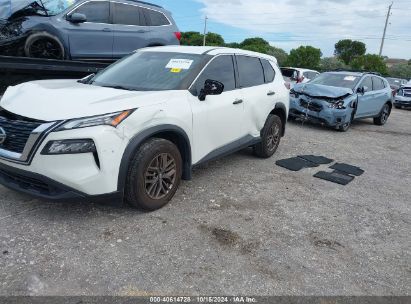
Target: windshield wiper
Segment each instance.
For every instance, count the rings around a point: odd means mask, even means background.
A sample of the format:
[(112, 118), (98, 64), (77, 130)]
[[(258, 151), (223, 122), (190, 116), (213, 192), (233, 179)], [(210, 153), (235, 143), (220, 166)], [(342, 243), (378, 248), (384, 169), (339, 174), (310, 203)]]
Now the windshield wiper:
[(131, 88), (119, 85), (101, 85), (101, 87), (110, 88), (123, 90), (132, 91), (136, 91), (136, 90)]

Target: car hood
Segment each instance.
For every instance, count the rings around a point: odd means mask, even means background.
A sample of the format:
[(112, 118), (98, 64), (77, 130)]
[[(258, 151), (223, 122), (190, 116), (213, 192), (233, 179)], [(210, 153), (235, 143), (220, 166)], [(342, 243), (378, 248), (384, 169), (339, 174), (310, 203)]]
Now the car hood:
[(8, 88), (0, 102), (0, 107), (8, 111), (21, 116), (33, 119), (45, 121), (53, 121), (71, 119), (113, 113), (120, 111), (158, 104), (166, 102), (171, 96), (170, 92), (160, 91), (153, 92), (145, 91), (129, 91), (102, 87), (79, 83), (75, 80), (51, 80), (47, 81), (34, 81)]
[(335, 99), (345, 97), (353, 94), (353, 90), (348, 88), (335, 87), (315, 84), (307, 83), (305, 84), (298, 84), (294, 86), (293, 90), (297, 93), (307, 95), (313, 97), (321, 97)]

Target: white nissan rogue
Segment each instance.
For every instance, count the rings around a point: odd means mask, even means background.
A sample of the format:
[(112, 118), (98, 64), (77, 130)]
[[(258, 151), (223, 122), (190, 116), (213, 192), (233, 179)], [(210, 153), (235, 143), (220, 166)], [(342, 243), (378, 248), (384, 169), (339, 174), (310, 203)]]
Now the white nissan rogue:
[(79, 80), (60, 80), (34, 81), (8, 88), (0, 103), (0, 183), (9, 188), (44, 198), (62, 200), (86, 198), (114, 198), (146, 210), (154, 210), (162, 207), (172, 199), (182, 178), (189, 180), (194, 166), (250, 146), (258, 157), (267, 158), (274, 154), (284, 133), (289, 109), (289, 95), (275, 57), (247, 51), (225, 48), (169, 46), (144, 49), (137, 51), (97, 74)]

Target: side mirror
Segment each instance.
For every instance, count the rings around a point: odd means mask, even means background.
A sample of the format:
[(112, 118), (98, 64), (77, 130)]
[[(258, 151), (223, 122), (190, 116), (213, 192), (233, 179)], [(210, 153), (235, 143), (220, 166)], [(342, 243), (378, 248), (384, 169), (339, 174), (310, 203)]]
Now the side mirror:
[(79, 13), (73, 13), (72, 15), (68, 16), (68, 21), (72, 22), (73, 23), (83, 23), (87, 21), (87, 19), (86, 15)]
[(224, 84), (218, 81), (208, 79), (208, 80), (205, 81), (204, 87), (200, 92), (199, 97), (198, 97), (200, 101), (204, 101), (208, 95), (219, 95), (223, 93), (224, 89)]
[(366, 87), (360, 87), (357, 89), (357, 93), (362, 94), (362, 95), (366, 93), (365, 92), (369, 89)]

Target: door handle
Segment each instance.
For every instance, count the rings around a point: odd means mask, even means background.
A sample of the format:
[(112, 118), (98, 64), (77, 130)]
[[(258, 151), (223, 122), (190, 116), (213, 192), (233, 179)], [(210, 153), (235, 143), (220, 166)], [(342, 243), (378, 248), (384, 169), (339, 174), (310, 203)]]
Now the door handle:
[(237, 99), (233, 102), (233, 106), (234, 105), (242, 104), (243, 102), (243, 100), (241, 99)]
[(106, 32), (111, 32), (111, 29), (109, 28), (105, 28), (101, 31)]
[(267, 94), (267, 96), (274, 96), (276, 93), (273, 91), (269, 91)]
[(146, 30), (138, 30), (137, 33), (145, 33), (149, 31)]

